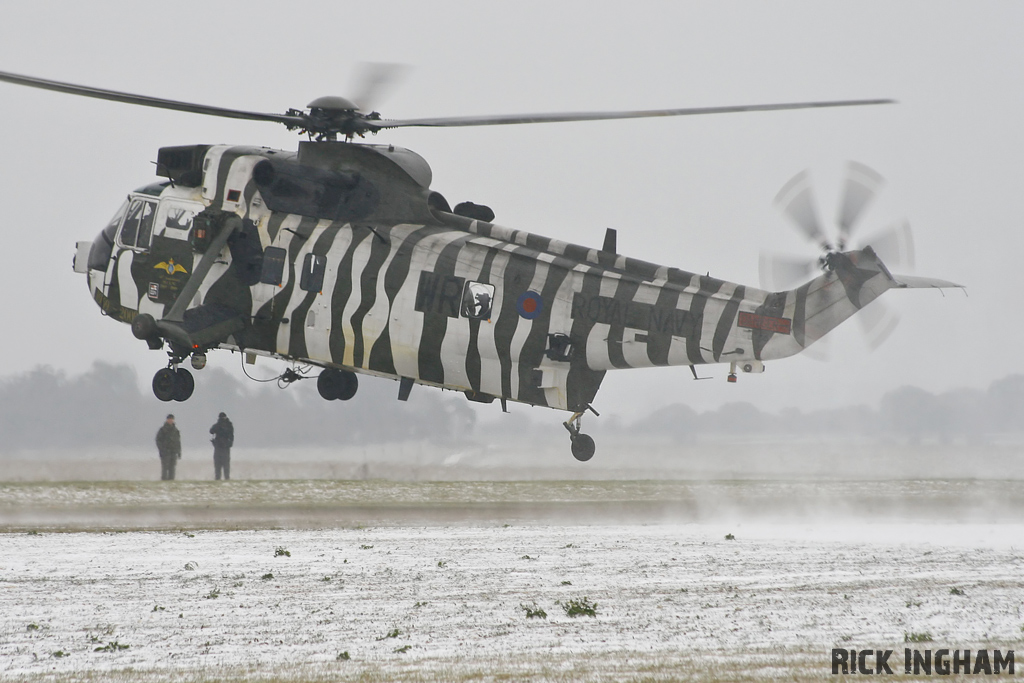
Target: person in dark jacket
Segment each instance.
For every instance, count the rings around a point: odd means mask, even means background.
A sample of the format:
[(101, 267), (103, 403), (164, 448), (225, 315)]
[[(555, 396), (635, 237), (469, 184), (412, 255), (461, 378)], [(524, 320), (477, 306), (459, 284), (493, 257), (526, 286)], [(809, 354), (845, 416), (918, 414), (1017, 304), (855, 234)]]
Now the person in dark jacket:
[(181, 449), (180, 434), (175, 424), (174, 414), (169, 414), (157, 433), (155, 438), (161, 465), (161, 480), (174, 480), (177, 461), (181, 458)]
[(230, 449), (233, 445), (233, 426), (225, 413), (221, 412), (216, 423), (208, 430), (214, 435), (211, 441), (214, 446), (215, 479), (220, 481), (222, 473), (224, 480), (230, 479)]

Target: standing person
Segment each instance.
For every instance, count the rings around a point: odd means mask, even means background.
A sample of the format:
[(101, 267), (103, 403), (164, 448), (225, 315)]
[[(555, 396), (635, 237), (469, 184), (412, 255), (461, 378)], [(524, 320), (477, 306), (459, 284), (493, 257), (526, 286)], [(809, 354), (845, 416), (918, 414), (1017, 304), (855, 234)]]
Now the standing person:
[(224, 480), (230, 480), (230, 449), (233, 445), (233, 425), (224, 412), (220, 412), (216, 423), (209, 430), (214, 436), (211, 440), (214, 446), (215, 479), (220, 481), (222, 472)]
[(175, 480), (176, 463), (181, 457), (181, 449), (180, 434), (175, 424), (174, 414), (168, 414), (165, 421), (156, 434), (156, 443), (161, 463), (161, 480)]

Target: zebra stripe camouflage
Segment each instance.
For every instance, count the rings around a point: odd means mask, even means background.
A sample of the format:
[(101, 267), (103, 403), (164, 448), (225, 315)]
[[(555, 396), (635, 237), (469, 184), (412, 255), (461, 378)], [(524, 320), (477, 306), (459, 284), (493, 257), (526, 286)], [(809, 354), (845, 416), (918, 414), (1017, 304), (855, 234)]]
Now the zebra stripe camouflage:
[(450, 212), (444, 199), (429, 190), (430, 168), (415, 154), (389, 146), (303, 142), (298, 153), (248, 147), (206, 146), (192, 156), (202, 159), (201, 182), (166, 182), (136, 191), (104, 233), (114, 246), (107, 261), (94, 258), (103, 234), (90, 247), (88, 283), (104, 313), (129, 324), (144, 314), (181, 330), (163, 334), (178, 357), (219, 347), (458, 390), (476, 398), (500, 398), (581, 413), (591, 404), (607, 370), (729, 362), (750, 372), (762, 369), (761, 362), (797, 354), (891, 287), (938, 286), (937, 281), (904, 281), (892, 275), (870, 249), (832, 254), (824, 274), (793, 290), (773, 293), (503, 227)]

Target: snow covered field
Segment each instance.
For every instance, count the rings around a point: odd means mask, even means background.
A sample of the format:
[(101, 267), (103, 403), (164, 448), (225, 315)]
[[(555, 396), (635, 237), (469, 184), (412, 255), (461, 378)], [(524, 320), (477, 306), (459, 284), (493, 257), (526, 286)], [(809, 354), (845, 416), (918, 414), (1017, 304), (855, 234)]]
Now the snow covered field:
[[(660, 517), (652, 523), (556, 523), (547, 512), (532, 521), (521, 514), (507, 524), (503, 505), (539, 498), (580, 505), (600, 498), (626, 500), (652, 496), (658, 485), (627, 482), (571, 496), (572, 483), (483, 488), (397, 488), (389, 499), (382, 492), (392, 484), (362, 483), (362, 489), (329, 488), (319, 496), (365, 509), (367, 497), (414, 502), (397, 519), (363, 527), (344, 522), (284, 529), (190, 524), (168, 526), (175, 518), (124, 517), (135, 505), (160, 503), (172, 511), (190, 508), (253, 509), (256, 493), (233, 481), (212, 498), (213, 487), (154, 486), (138, 495), (122, 485), (0, 486), (0, 601), (0, 680), (122, 680), (126, 681), (301, 680), (668, 680), (827, 679), (831, 647), (894, 649), (900, 658), (907, 638), (915, 648), (1024, 648), (1024, 533), (1013, 485), (986, 489), (988, 500), (960, 501), (981, 511), (970, 524), (922, 513), (869, 522), (850, 512), (774, 522), (751, 512), (692, 523)], [(811, 493), (827, 484), (810, 483), (781, 492), (752, 482), (719, 484), (718, 497), (764, 500), (805, 495), (820, 512), (823, 503)], [(498, 500), (488, 513), (457, 523), (430, 517), (429, 506), (440, 498), (465, 506), (476, 497)], [(899, 483), (881, 492), (905, 497), (909, 489), (941, 506), (955, 491), (980, 493), (948, 482)], [(70, 531), (76, 509), (88, 516), (93, 502), (132, 531)], [(51, 510), (48, 524), (31, 527), (13, 510)], [(570, 606), (595, 606), (595, 615), (568, 616)], [(1011, 514), (996, 514), (990, 503), (1001, 496)], [(255, 521), (273, 518), (269, 499)], [(289, 504), (289, 483), (280, 483), (283, 502)], [(715, 484), (706, 483), (703, 495), (715, 499)]]

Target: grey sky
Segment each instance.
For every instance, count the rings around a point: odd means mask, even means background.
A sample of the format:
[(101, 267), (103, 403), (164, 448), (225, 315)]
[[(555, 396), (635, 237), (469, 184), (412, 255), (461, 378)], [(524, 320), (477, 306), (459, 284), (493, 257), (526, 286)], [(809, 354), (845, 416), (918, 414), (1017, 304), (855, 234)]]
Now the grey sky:
[[(964, 283), (970, 293), (890, 292), (884, 302), (902, 314), (902, 324), (885, 345), (869, 356), (854, 321), (834, 332), (831, 363), (795, 358), (771, 363), (765, 373), (728, 386), (723, 365), (701, 370), (716, 379), (692, 384), (687, 368), (610, 373), (596, 401), (597, 409), (631, 416), (680, 400), (702, 409), (737, 399), (768, 409), (874, 403), (887, 391), (908, 383), (936, 392), (959, 386), (982, 388), (1008, 373), (1024, 371), (1017, 257), (1024, 245), (1022, 90), (1024, 6), (1017, 4), (920, 2), (636, 3), (613, 10), (603, 3), (181, 2), (172, 5), (100, 0), (89, 4), (37, 3), (6, 7), (0, 29), (0, 70), (227, 107), (280, 112), (326, 94), (351, 94), (353, 65), (361, 61), (402, 62), (414, 68), (380, 108), (389, 117), (703, 106), (802, 100), (892, 97), (901, 103), (886, 107), (498, 128), (394, 131), (377, 138), (419, 151), (434, 168), (434, 187), (453, 203), (470, 200), (491, 205), (500, 224), (580, 243), (600, 245), (605, 226), (619, 229), (619, 250), (628, 255), (755, 285), (760, 249), (809, 250), (771, 206), (776, 192), (795, 173), (809, 166), (816, 175), (822, 216), (834, 216), (842, 165), (854, 158), (881, 172), (888, 184), (860, 227), (865, 236), (904, 216), (914, 225), (918, 273)], [(130, 362), (144, 379), (166, 362), (118, 324), (104, 319), (70, 266), (74, 241), (94, 238), (128, 191), (151, 181), (158, 146), (206, 142), (295, 148), (295, 137), (282, 128), (115, 104), (0, 84), (0, 193), (5, 219), (0, 264), (8, 285), (0, 376), (48, 363), (77, 374), (95, 359)], [(239, 374), (237, 355), (211, 353), (211, 364)]]

